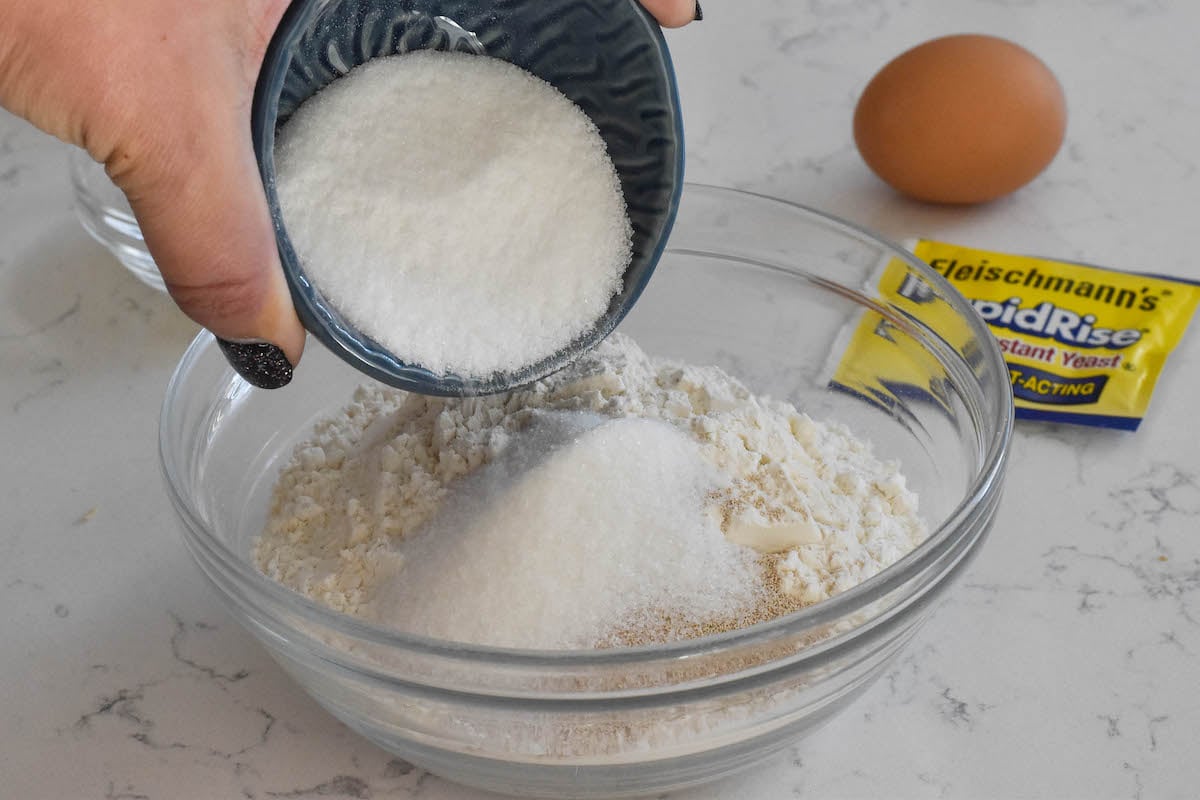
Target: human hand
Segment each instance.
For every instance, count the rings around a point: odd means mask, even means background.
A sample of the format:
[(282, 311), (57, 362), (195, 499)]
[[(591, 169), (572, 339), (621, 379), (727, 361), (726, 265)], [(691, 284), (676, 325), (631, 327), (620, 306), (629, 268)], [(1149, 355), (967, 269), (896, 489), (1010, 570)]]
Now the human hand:
[(639, 0), (644, 7), (654, 16), (663, 27), (680, 27), (692, 21), (697, 21), (704, 18), (700, 4), (697, 0)]
[[(277, 253), (274, 233), (251, 144), (250, 115), (254, 87), (266, 48), (289, 0), (123, 0), (119, 3), (82, 3), (77, 0), (7, 0), (4, 25), (0, 26), (0, 104), (50, 134), (86, 149), (125, 193), (172, 298), (189, 317), (214, 333), (235, 370), (256, 387), (276, 388), (289, 382), (303, 350), (305, 333), (295, 313)], [(701, 16), (696, 0), (641, 0), (662, 25), (675, 28)]]

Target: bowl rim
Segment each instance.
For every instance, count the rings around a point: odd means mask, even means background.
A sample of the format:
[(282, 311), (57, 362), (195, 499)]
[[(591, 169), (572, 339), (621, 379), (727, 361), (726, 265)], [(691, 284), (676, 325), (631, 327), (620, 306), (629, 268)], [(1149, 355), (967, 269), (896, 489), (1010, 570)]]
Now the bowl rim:
[[(169, 440), (176, 399), (195, 362), (215, 346), (215, 337), (203, 330), (190, 343), (171, 376), (161, 408), (159, 428), (159, 463), (171, 502), (188, 532), (242, 581), (291, 609), (301, 608), (312, 622), (371, 645), (390, 647), (425, 655), (486, 662), (496, 666), (554, 667), (600, 667), (672, 659), (695, 658), (809, 631), (834, 623), (884, 597), (937, 562), (957, 538), (972, 531), (971, 519), (997, 501), (1007, 464), (1014, 423), (1012, 394), (1002, 396), (992, 436), (980, 440), (982, 465), (958, 503), (915, 549), (876, 575), (832, 597), (781, 617), (719, 634), (667, 643), (591, 650), (539, 650), (477, 645), (407, 633), (338, 612), (263, 575), (251, 561), (214, 536), (175, 479), (175, 456)], [(864, 227), (810, 207), (760, 193), (698, 183), (686, 183), (688, 192), (740, 200), (753, 199), (786, 208), (805, 222), (824, 226), (858, 240), (882, 246), (891, 257), (899, 258), (940, 289), (983, 344), (982, 357), (998, 376), (1008, 372), (995, 336), (967, 302), (943, 276), (897, 244)], [(823, 652), (853, 631), (839, 633), (794, 655)], [(241, 380), (229, 369), (230, 380)]]
[[(545, 377), (570, 363), (577, 354), (605, 339), (638, 301), (666, 249), (677, 214), (684, 184), (686, 152), (682, 113), (676, 73), (662, 28), (638, 0), (615, 0), (628, 8), (652, 47), (656, 61), (655, 75), (660, 79), (669, 101), (674, 152), (668, 175), (671, 185), (661, 229), (624, 301), (611, 314), (607, 311), (566, 347), (528, 366), (480, 378), (436, 373), (420, 365), (407, 362), (361, 332), (347, 320), (340, 322), (329, 315), (336, 312), (306, 275), (288, 235), (276, 188), (274, 151), (279, 101), (290, 63), (283, 55), (303, 35), (319, 12), (335, 0), (297, 0), (286, 9), (267, 46), (253, 94), (251, 109), (251, 140), (272, 221), (279, 259), (294, 304), (306, 330), (339, 358), (374, 379), (399, 389), (441, 396), (467, 396), (499, 392)], [(626, 270), (626, 274), (636, 266), (632, 262)]]

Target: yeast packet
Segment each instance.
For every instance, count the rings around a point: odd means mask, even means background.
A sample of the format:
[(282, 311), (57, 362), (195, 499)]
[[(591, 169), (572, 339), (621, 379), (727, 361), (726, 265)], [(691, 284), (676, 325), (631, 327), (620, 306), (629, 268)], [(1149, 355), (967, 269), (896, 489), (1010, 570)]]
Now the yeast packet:
[[(1145, 413), (1156, 382), (1169, 355), (1182, 338), (1200, 300), (1200, 285), (1185, 281), (1047, 259), (996, 252), (922, 239), (913, 244), (913, 253), (939, 273), (966, 298), (994, 333), (1009, 369), (1017, 417), (1136, 431)], [(903, 308), (931, 301), (934, 294), (923, 279), (898, 258), (884, 264), (877, 283), (882, 296)], [(876, 324), (860, 324), (842, 358), (843, 365), (850, 359), (874, 358)]]

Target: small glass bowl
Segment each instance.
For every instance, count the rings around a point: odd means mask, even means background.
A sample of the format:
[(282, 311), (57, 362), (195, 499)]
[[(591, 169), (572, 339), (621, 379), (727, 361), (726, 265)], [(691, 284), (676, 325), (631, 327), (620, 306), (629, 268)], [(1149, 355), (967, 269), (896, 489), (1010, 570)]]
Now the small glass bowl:
[(97, 241), (104, 246), (136, 277), (145, 284), (160, 291), (167, 291), (163, 279), (146, 246), (137, 222), (124, 195), (109, 179), (102, 166), (96, 162), (83, 149), (73, 148), (68, 157), (68, 165), (76, 202), (76, 213), (84, 229)]
[[(674, 72), (661, 28), (636, 0), (539, 0), (535, 2), (493, 2), (489, 0), (296, 0), (285, 14), (266, 53), (254, 98), (251, 133), (275, 227), (280, 256), (300, 321), (316, 339), (362, 372), (396, 387), (436, 395), (471, 395), (501, 391), (552, 373), (607, 336), (634, 304), (659, 260), (675, 217), (683, 181), (683, 128)], [(595, 325), (557, 353), (518, 370), (479, 377), (435, 373), (419, 365), (406, 363), (344, 318), (307, 277), (288, 236), (276, 193), (274, 170), (275, 133), (300, 104), (347, 71), (373, 58), (417, 50), (453, 51), (500, 59), (522, 68), (554, 86), (589, 115), (605, 142), (619, 178), (633, 229), (632, 258), (621, 287)]]
[[(232, 372), (209, 334), (199, 336), (184, 355), (167, 390), (160, 427), (160, 451), (169, 496), (180, 518), (187, 548), (238, 619), (323, 707), (376, 744), (432, 772), (469, 785), (526, 797), (612, 797), (661, 793), (722, 777), (765, 759), (845, 708), (901, 651), (989, 531), (1000, 496), (1012, 427), (1012, 400), (1008, 374), (994, 338), (966, 302), (929, 266), (860, 229), (794, 205), (730, 190), (689, 185), (669, 247), (642, 299), (620, 327), (653, 355), (720, 366), (757, 392), (792, 402), (818, 419), (837, 420), (872, 442), (880, 457), (899, 460), (930, 527), (928, 539), (896, 564), (848, 591), (791, 615), (739, 631), (668, 645), (593, 651), (542, 652), (491, 648), (405, 635), (334, 612), (264, 577), (249, 559), (254, 540), (264, 524), (273, 482), (295, 443), (309, 435), (314, 421), (344, 406), (363, 376), (322, 348), (309, 349), (289, 388), (271, 392), (252, 389)], [(890, 302), (878, 292), (878, 270), (888, 262), (921, 286), (918, 303)]]

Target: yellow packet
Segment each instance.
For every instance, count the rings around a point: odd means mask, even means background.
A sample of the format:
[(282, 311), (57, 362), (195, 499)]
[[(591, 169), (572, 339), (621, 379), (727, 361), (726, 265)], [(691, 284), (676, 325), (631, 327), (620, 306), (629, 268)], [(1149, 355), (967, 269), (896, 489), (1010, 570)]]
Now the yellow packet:
[[(938, 272), (971, 302), (998, 340), (1010, 372), (1017, 417), (1136, 431), (1167, 357), (1181, 339), (1200, 300), (1200, 285), (1180, 280), (1111, 270), (1059, 261), (981, 250), (928, 240), (918, 240), (912, 252)], [(864, 368), (879, 370), (881, 382), (902, 381), (904, 376), (889, 376), (888, 340), (877, 319), (863, 318), (853, 334), (832, 380), (861, 376)], [(892, 259), (883, 269), (879, 281), (880, 294), (903, 311), (935, 302), (933, 291), (900, 259)], [(925, 307), (921, 314), (937, 313), (936, 307)]]

